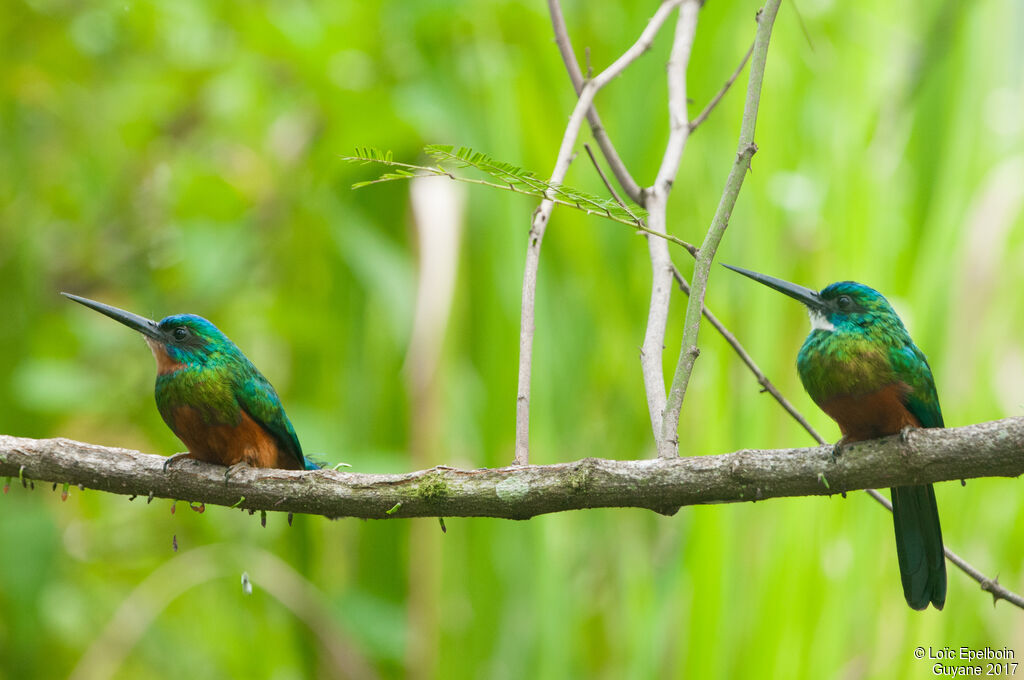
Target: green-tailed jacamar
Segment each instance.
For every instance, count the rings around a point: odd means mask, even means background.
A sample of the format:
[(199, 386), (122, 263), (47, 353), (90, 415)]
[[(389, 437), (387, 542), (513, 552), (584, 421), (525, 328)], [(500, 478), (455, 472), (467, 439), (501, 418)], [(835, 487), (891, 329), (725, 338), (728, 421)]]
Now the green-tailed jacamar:
[[(802, 302), (808, 310), (813, 328), (798, 353), (797, 365), (801, 383), (818, 406), (837, 422), (843, 435), (836, 449), (843, 444), (896, 434), (908, 427), (944, 427), (933, 377), (925, 355), (914, 343), (896, 312), (879, 292), (863, 284), (848, 281), (833, 283), (819, 292), (750, 270), (724, 265), (733, 270)], [(905, 599), (912, 608), (922, 611), (930, 603), (940, 610), (944, 604), (947, 584), (941, 528), (932, 485), (894, 487), (891, 491), (897, 553)]]
[(274, 388), (234, 343), (205, 318), (190, 314), (169, 316), (157, 322), (105, 304), (63, 292), (66, 297), (103, 314), (141, 333), (156, 359), (158, 373), (154, 390), (158, 409), (165, 422), (189, 451), (169, 458), (163, 467), (181, 456), (228, 466), (242, 465), (290, 469), (316, 469), (316, 465), (304, 458), (298, 439)]

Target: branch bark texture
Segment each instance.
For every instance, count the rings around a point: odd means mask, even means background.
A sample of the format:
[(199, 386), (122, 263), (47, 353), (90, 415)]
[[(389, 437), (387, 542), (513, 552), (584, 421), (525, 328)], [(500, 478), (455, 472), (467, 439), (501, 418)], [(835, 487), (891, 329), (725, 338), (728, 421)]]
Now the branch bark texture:
[(833, 461), (831, 446), (793, 449), (749, 450), (717, 455), (639, 460), (584, 459), (568, 463), (470, 470), (442, 467), (402, 474), (360, 474), (324, 470), (311, 472), (268, 469), (241, 470), (225, 482), (223, 467), (185, 460), (163, 473), (161, 456), (61, 439), (39, 440), (0, 435), (0, 476), (9, 476), (11, 486), (35, 481), (65, 483), (124, 495), (165, 498), (258, 510), (378, 519), (436, 516), (523, 519), (546, 513), (598, 507), (637, 507), (669, 515), (686, 505), (754, 501), (777, 497), (828, 495), (854, 490), (993, 476), (1018, 476), (1024, 473), (1024, 416), (952, 429), (921, 429), (883, 439), (854, 444)]

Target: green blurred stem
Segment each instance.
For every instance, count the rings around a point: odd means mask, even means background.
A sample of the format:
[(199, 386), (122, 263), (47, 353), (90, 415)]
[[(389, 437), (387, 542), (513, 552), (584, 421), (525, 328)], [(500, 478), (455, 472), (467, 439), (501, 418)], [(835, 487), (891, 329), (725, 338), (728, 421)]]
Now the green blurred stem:
[(697, 255), (686, 312), (679, 359), (668, 395), (658, 445), (660, 457), (673, 457), (678, 455), (678, 427), (681, 408), (695, 361), (699, 353), (697, 343), (702, 311), (711, 264), (726, 229), (744, 179), (757, 148), (754, 142), (754, 135), (761, 91), (771, 33), (781, 0), (768, 0), (757, 16), (758, 27), (753, 50), (746, 100), (735, 161), (729, 175), (719, 204), (704, 241)]
[(244, 569), (260, 575), (254, 586), (265, 591), (307, 627), (310, 639), (319, 642), (329, 677), (342, 677), (357, 680), (375, 680), (379, 676), (355, 642), (359, 638), (338, 624), (338, 619), (328, 606), (329, 598), (292, 566), (268, 551), (241, 544), (224, 543), (205, 546), (184, 552), (168, 560), (159, 566), (118, 604), (108, 624), (96, 634), (70, 674), (71, 680), (87, 680), (115, 677), (131, 677), (129, 660), (133, 650), (153, 628), (160, 617), (180, 597), (196, 588), (219, 581), (218, 589)]

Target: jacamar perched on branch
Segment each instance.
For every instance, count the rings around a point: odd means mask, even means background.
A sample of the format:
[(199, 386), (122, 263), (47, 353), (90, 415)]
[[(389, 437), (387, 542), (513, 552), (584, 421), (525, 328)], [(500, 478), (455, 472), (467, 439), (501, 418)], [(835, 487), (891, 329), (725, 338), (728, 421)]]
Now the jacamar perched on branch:
[(234, 343), (205, 318), (189, 314), (169, 316), (157, 322), (99, 302), (62, 292), (67, 297), (142, 333), (156, 360), (158, 373), (154, 390), (158, 409), (165, 422), (189, 451), (171, 457), (164, 463), (164, 470), (174, 460), (185, 457), (228, 466), (227, 477), (235, 465), (270, 468), (299, 469), (317, 469), (316, 465), (304, 458), (298, 439), (274, 388)]
[[(802, 302), (808, 309), (813, 327), (799, 352), (796, 365), (803, 385), (816, 404), (838, 424), (843, 435), (835, 450), (839, 452), (843, 444), (896, 434), (909, 427), (944, 427), (943, 419), (931, 371), (924, 354), (913, 342), (898, 315), (882, 295), (866, 285), (848, 281), (833, 283), (819, 292), (746, 269), (724, 266)], [(912, 608), (923, 611), (930, 603), (940, 610), (944, 605), (947, 583), (941, 530), (933, 486), (927, 485), (891, 488), (896, 547), (905, 599)]]

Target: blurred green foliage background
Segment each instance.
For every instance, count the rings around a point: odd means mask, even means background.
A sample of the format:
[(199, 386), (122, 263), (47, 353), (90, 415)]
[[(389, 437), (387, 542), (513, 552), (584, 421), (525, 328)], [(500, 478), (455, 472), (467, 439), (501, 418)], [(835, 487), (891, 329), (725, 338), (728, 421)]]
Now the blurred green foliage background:
[[(501, 466), (512, 458), (520, 285), (532, 200), (478, 188), (466, 191), (454, 302), (430, 391), (417, 398), (402, 367), (408, 357), (416, 292), (417, 240), (406, 183), (349, 189), (378, 171), (338, 160), (358, 145), (374, 145), (415, 161), (425, 143), (467, 145), (548, 175), (573, 101), (543, 2), (118, 1), (9, 0), (0, 14), (0, 432), (33, 437), (59, 436), (168, 454), (182, 449), (153, 407), (153, 362), (138, 336), (57, 296), (64, 289), (157, 318), (184, 310), (208, 317), (237, 342), (278, 388), (305, 449), (360, 472), (402, 471), (432, 465)], [(193, 514), (185, 505), (73, 490), (68, 502), (38, 484), (33, 494), (16, 484), (0, 501), (0, 678), (105, 677), (664, 678), (668, 677), (879, 678), (931, 676), (931, 662), (913, 659), (914, 646), (1008, 646), (1024, 657), (1024, 618), (952, 568), (946, 611), (911, 612), (902, 599), (889, 516), (864, 494), (684, 509), (671, 519), (636, 510), (578, 511), (521, 522), (450, 519), (443, 535), (434, 520), (372, 522), (272, 515), (264, 530), (256, 517), (219, 507)], [(756, 138), (759, 147), (719, 258), (815, 287), (847, 277), (887, 293), (933, 364), (948, 426), (1024, 414), (1024, 4), (1010, 0), (920, 2), (802, 0), (784, 4), (773, 35)], [(533, 462), (653, 456), (638, 358), (650, 293), (645, 242), (620, 225), (556, 208), (541, 259), (532, 412)], [(680, 425), (683, 456), (810, 444), (810, 438), (765, 395), (725, 344), (707, 328)], [(946, 543), (1010, 588), (1024, 592), (1024, 504), (1019, 480), (986, 479), (937, 486)], [(829, 439), (839, 433), (802, 392), (792, 363), (808, 324), (800, 306), (716, 267), (707, 300), (782, 389)], [(606, 126), (639, 181), (652, 182), (668, 134), (664, 72), (673, 21), (650, 52), (597, 98)], [(734, 155), (746, 74), (687, 146), (669, 208), (673, 233), (700, 242)], [(704, 6), (689, 71), (691, 116), (720, 88), (753, 39), (756, 0)], [(577, 53), (601, 69), (632, 43), (653, 11), (654, 3), (565, 1), (565, 13)], [(665, 358), (670, 375), (677, 353), (684, 304), (675, 298)], [(570, 170), (569, 184), (604, 193), (583, 155)], [(676, 263), (688, 273), (690, 258), (673, 246)], [(251, 597), (239, 585), (242, 571), (253, 580)]]

